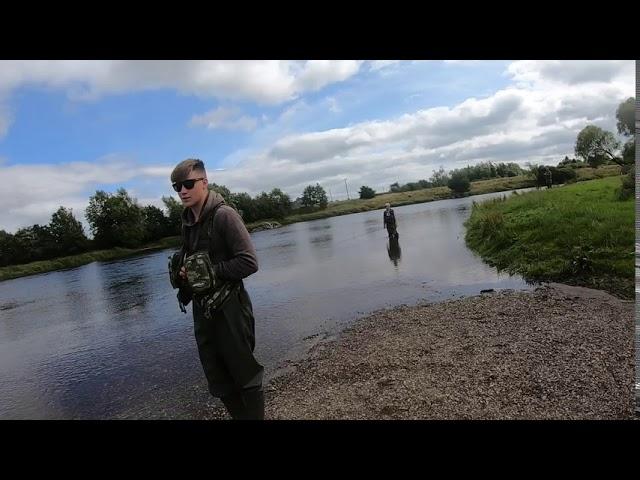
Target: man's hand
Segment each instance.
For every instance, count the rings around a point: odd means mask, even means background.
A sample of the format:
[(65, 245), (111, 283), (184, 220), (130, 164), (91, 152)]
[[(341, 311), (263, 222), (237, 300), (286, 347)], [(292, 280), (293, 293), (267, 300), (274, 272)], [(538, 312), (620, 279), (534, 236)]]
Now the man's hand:
[(187, 278), (186, 273), (185, 267), (184, 266), (180, 268), (179, 274), (182, 279), (186, 279)]

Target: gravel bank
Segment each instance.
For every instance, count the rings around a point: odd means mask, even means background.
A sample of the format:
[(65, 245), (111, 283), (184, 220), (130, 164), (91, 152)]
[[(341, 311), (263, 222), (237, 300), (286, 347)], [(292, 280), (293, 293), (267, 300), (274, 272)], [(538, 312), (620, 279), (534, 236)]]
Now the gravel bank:
[[(619, 299), (602, 291), (550, 283), (531, 292), (498, 292), (438, 303), (380, 311), (360, 320), (337, 338), (318, 342), (303, 359), (289, 366), (288, 371), (272, 380), (266, 388), (267, 402), (266, 419), (634, 419), (635, 350), (634, 333), (634, 302)], [(211, 412), (211, 418), (221, 418), (220, 412)]]

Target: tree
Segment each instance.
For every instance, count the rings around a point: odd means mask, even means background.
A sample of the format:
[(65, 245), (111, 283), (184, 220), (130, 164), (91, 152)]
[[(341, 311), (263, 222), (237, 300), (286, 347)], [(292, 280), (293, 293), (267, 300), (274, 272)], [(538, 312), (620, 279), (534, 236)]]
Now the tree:
[(552, 166), (541, 165), (536, 168), (536, 184), (537, 188), (547, 185), (548, 179), (546, 175), (550, 175), (551, 184), (559, 184), (570, 183), (576, 180), (577, 176), (576, 171), (569, 167), (560, 167), (560, 168)]
[(56, 250), (54, 241), (48, 226), (43, 226), (36, 224), (29, 227), (22, 228), (16, 231), (14, 238), (16, 250), (14, 252), (15, 257), (11, 264), (17, 264), (52, 258), (56, 255)]
[(267, 193), (263, 191), (255, 197), (254, 202), (255, 207), (256, 211), (256, 215), (257, 219), (265, 219), (274, 217), (274, 211), (271, 199)]
[(394, 193), (400, 191), (400, 187), (398, 182), (395, 182), (390, 185), (390, 192)]
[(626, 200), (635, 196), (635, 174), (634, 170), (630, 170), (627, 174), (622, 177), (621, 186), (618, 192), (618, 200)]
[(526, 169), (525, 170), (525, 175), (529, 177), (537, 178), (539, 169), (538, 165), (535, 165), (530, 162), (526, 162), (525, 165)]
[(88, 245), (88, 240), (85, 234), (81, 222), (74, 217), (71, 209), (60, 206), (58, 210), (52, 214), (51, 220), (49, 226), (49, 231), (54, 242), (57, 255), (78, 253), (86, 250)]
[(240, 214), (245, 222), (252, 222), (258, 219), (257, 211), (255, 203), (248, 193), (242, 192), (243, 193), (234, 194), (234, 201)]
[(36, 259), (42, 258), (40, 249), (37, 248), (37, 237), (32, 227), (25, 227), (17, 230), (13, 236), (14, 249), (15, 247), (13, 258), (10, 262), (12, 264), (18, 264), (27, 263)]
[(447, 186), (450, 178), (442, 166), (438, 170), (434, 172), (430, 178), (431, 184), (435, 187)]
[(10, 265), (16, 263), (17, 258), (19, 249), (15, 236), (3, 230), (0, 230), (0, 266), (5, 266)]
[(215, 191), (221, 195), (222, 195), (225, 200), (229, 200), (232, 195), (231, 192), (226, 186), (222, 185), (218, 185), (215, 183), (210, 183), (208, 184), (208, 188), (211, 192), (211, 190)]
[(167, 226), (167, 235), (181, 235), (182, 213), (184, 209), (181, 203), (176, 200), (175, 198), (168, 196), (167, 197), (163, 196), (162, 200), (167, 210), (167, 214), (168, 219)]
[(619, 105), (616, 111), (617, 127), (618, 133), (625, 136), (630, 136), (635, 134), (635, 97), (630, 97)]
[(563, 160), (558, 163), (558, 167), (571, 167), (575, 168), (583, 163), (574, 158), (570, 158), (566, 155)]
[(169, 218), (165, 216), (161, 209), (152, 205), (147, 205), (142, 209), (144, 220), (145, 240), (150, 241), (157, 240), (166, 236), (170, 235), (170, 222)]
[(291, 201), (289, 196), (278, 188), (274, 188), (270, 193), (262, 192), (257, 196), (253, 202), (255, 206), (256, 214), (257, 219), (268, 218), (283, 218), (291, 212)]
[(26, 263), (39, 260), (45, 260), (59, 256), (77, 253), (86, 250), (89, 242), (84, 233), (81, 223), (73, 217), (71, 210), (60, 207), (52, 216), (50, 224), (43, 226), (37, 224), (17, 230), (13, 235), (0, 230), (0, 266)]
[(511, 162), (506, 164), (506, 173), (507, 177), (511, 177), (515, 176), (522, 175), (524, 174), (524, 170), (517, 163)]
[(495, 165), (491, 162), (489, 162), (489, 166), (490, 178), (495, 178), (497, 175), (497, 171)]
[(461, 194), (466, 192), (470, 190), (470, 182), (465, 172), (463, 171), (454, 171), (451, 176), (448, 182), (447, 186), (457, 194)]
[(374, 198), (375, 196), (375, 191), (371, 188), (367, 186), (362, 186), (360, 189), (359, 193), (360, 195), (360, 199), (367, 199)]
[(606, 131), (594, 125), (588, 125), (579, 133), (576, 141), (575, 150), (576, 155), (583, 158), (584, 161), (595, 167), (604, 163), (610, 159), (619, 163), (614, 152), (620, 147), (620, 143), (615, 139), (613, 133)]
[(137, 204), (135, 200), (130, 197), (124, 188), (120, 188), (116, 194), (109, 194), (103, 191), (98, 191), (90, 199), (89, 205), (86, 210), (86, 217), (89, 223), (96, 242), (99, 246), (107, 248), (121, 246), (132, 248), (138, 246), (143, 242), (145, 235), (144, 215), (141, 208)]
[(616, 113), (618, 133), (631, 138), (624, 144), (622, 154), (622, 161), (623, 171), (628, 171), (635, 162), (635, 98), (631, 97), (619, 105)]
[(623, 147), (622, 157), (624, 164), (629, 165), (635, 163), (635, 141), (632, 139), (626, 143)]
[[(283, 218), (288, 215), (291, 211), (291, 200), (288, 194), (284, 193), (278, 188), (274, 188), (268, 195), (270, 201), (272, 205), (273, 213), (274, 218)], [(325, 197), (326, 200), (326, 194)]]
[(225, 204), (233, 208), (237, 211), (238, 209), (236, 202), (236, 195), (231, 192), (226, 186), (222, 185), (218, 185), (214, 183), (210, 183), (208, 186), (208, 191), (214, 191), (221, 195), (225, 199)]
[(622, 186), (618, 197), (623, 200), (634, 196), (635, 190), (635, 172), (633, 166), (635, 162), (635, 98), (631, 97), (619, 105), (616, 113), (618, 134), (631, 137), (623, 146), (621, 167), (623, 172), (627, 174), (622, 180)]
[(320, 184), (316, 184), (316, 186), (308, 185), (303, 192), (302, 201), (303, 206), (309, 207), (313, 207), (317, 206), (321, 209), (327, 208), (328, 203), (327, 196), (325, 190)]

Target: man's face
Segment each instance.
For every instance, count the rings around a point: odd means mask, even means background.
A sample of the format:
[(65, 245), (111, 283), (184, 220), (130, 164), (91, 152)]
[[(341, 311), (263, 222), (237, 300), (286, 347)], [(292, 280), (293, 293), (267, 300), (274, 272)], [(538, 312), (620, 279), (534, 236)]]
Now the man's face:
[[(178, 194), (181, 200), (183, 206), (188, 208), (197, 205), (206, 197), (208, 189), (207, 190), (208, 182), (204, 176), (204, 172), (198, 171), (193, 171), (181, 182), (177, 182), (181, 188)], [(193, 182), (193, 187), (190, 189), (186, 187)]]

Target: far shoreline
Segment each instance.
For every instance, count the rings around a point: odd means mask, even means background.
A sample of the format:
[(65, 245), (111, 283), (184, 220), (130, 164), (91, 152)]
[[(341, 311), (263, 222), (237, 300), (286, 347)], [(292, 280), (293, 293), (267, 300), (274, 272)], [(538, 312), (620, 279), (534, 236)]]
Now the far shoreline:
[[(535, 179), (523, 176), (505, 177), (472, 182), (470, 191), (463, 195), (456, 195), (447, 187), (438, 187), (402, 192), (377, 194), (373, 199), (358, 199), (332, 202), (327, 209), (309, 213), (289, 215), (283, 219), (266, 219), (246, 224), (247, 230), (252, 233), (297, 223), (377, 210), (384, 208), (384, 204), (388, 202), (394, 207), (451, 199), (471, 197), (484, 194), (504, 192), (535, 187)], [(135, 249), (118, 248), (85, 252), (81, 254), (22, 264), (0, 267), (0, 282), (13, 279), (57, 271), (75, 268), (98, 261), (113, 261), (173, 247), (177, 248), (180, 244), (180, 236), (170, 236)], [(595, 178), (619, 175), (619, 168), (616, 164), (597, 169), (585, 168), (577, 169), (580, 173), (578, 181), (585, 181)]]

